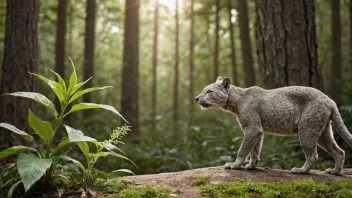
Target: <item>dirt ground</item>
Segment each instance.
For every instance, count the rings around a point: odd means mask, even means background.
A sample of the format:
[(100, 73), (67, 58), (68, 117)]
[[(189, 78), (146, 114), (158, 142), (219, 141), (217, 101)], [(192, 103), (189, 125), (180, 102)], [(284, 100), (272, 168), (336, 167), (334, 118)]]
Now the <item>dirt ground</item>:
[(301, 179), (311, 177), (317, 181), (331, 180), (338, 179), (343, 179), (348, 178), (352, 179), (352, 168), (343, 170), (342, 176), (336, 176), (328, 174), (322, 171), (312, 170), (311, 169), (310, 174), (302, 175), (292, 174), (287, 170), (283, 170), (263, 168), (258, 168), (255, 170), (229, 170), (222, 167), (210, 167), (208, 168), (203, 168), (178, 172), (156, 174), (135, 176), (131, 176), (123, 177), (123, 179), (131, 181), (134, 185), (147, 185), (147, 184), (159, 186), (165, 186), (170, 187), (175, 190), (177, 194), (181, 197), (190, 198), (197, 197), (198, 191), (198, 187), (192, 187), (192, 182), (200, 176), (210, 176), (211, 180), (211, 183), (217, 183), (221, 181), (235, 181), (236, 178), (249, 179), (262, 182), (269, 181), (290, 181), (294, 179)]

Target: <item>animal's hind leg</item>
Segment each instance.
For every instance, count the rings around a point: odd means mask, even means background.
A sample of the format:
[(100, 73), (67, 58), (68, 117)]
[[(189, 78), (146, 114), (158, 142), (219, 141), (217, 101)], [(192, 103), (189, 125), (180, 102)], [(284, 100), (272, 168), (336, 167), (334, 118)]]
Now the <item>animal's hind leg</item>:
[(319, 146), (329, 153), (334, 159), (335, 161), (335, 168), (333, 169), (327, 169), (326, 172), (330, 174), (333, 174), (340, 175), (343, 167), (345, 157), (345, 153), (337, 144), (333, 137), (332, 129), (331, 128), (331, 124), (329, 123), (325, 128), (323, 131), (321, 136), (318, 141)]
[(301, 145), (306, 157), (306, 161), (302, 168), (293, 168), (290, 173), (308, 173), (309, 171), (314, 165), (318, 158), (317, 150), (317, 146), (318, 140), (323, 130), (328, 122), (329, 118), (330, 111), (317, 103), (317, 104), (312, 103), (302, 112), (301, 119), (298, 125), (298, 132), (299, 138)]

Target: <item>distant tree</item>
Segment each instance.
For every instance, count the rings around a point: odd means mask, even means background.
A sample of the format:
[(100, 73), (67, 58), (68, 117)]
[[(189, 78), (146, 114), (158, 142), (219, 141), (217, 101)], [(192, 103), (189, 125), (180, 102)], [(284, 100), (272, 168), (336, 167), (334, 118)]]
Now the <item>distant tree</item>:
[[(96, 1), (94, 0), (87, 0), (86, 9), (86, 15), (85, 34), (85, 38), (84, 45), (85, 43), (84, 54), (84, 79), (87, 79), (93, 76), (94, 76), (94, 61), (95, 39), (95, 25)], [(83, 96), (83, 101), (86, 102), (91, 102), (91, 95), (92, 94), (88, 93)], [(91, 78), (91, 80), (87, 82), (85, 86), (88, 87), (93, 87), (93, 83)], [(86, 115), (91, 112), (88, 111), (84, 111)]]
[(194, 67), (194, 26), (194, 0), (191, 0), (190, 15), (190, 33), (189, 52), (189, 76), (189, 83), (190, 81), (189, 88), (189, 103), (190, 103), (189, 107), (190, 119), (190, 124), (191, 122), (193, 117), (194, 103), (194, 83), (193, 79)]
[(310, 86), (318, 89), (322, 89), (320, 77), (318, 70), (318, 64), (315, 23), (314, 18), (314, 0), (296, 1), (287, 0), (281, 1), (274, 1), (256, 0), (256, 9), (257, 21), (256, 25), (257, 43), (257, 50), (259, 58), (259, 66), (261, 69), (265, 87), (270, 89), (280, 87), (294, 85)]
[(67, 1), (65, 0), (58, 0), (57, 19), (56, 40), (56, 48), (55, 67), (55, 71), (60, 74), (64, 79), (65, 77), (65, 60), (66, 60), (65, 56), (66, 36), (66, 13)]
[[(35, 91), (36, 84), (33, 76), (28, 74), (28, 72), (36, 72), (38, 53), (37, 29), (39, 8), (39, 0), (28, 0), (24, 1), (20, 0), (7, 0), (6, 26), (4, 44), (4, 53), (2, 65), (2, 75), (0, 89), (0, 94), (22, 91), (31, 92)], [(30, 109), (35, 110), (35, 102), (32, 100), (16, 97), (2, 96), (0, 99), (0, 122), (11, 123), (20, 129), (28, 132), (30, 128), (27, 121), (28, 111)], [(18, 136), (14, 136), (4, 129), (0, 129), (0, 148), (6, 148), (14, 145), (23, 144), (22, 139)]]
[(350, 33), (349, 31), (350, 35), (350, 56), (349, 71), (349, 75), (347, 75), (351, 77), (352, 75), (352, 0), (350, 0), (349, 3), (349, 25), (350, 25), (349, 29)]
[(174, 85), (173, 104), (173, 113), (174, 129), (176, 130), (177, 127), (176, 126), (178, 122), (179, 116), (179, 99), (178, 101), (179, 95), (179, 86), (178, 88), (179, 82), (179, 15), (178, 11), (179, 5), (179, 0), (176, 0), (175, 19), (175, 29), (176, 27), (175, 36), (175, 58), (174, 77)]
[(232, 20), (232, 12), (231, 12), (233, 8), (232, 5), (232, 0), (228, 0), (228, 19), (230, 34), (231, 53), (230, 56), (231, 56), (232, 64), (232, 76), (234, 84), (234, 85), (238, 86), (239, 85), (238, 80), (237, 70), (236, 55), (234, 39), (235, 35)]
[(237, 8), (238, 13), (240, 32), (241, 47), (243, 63), (245, 78), (245, 87), (249, 87), (255, 85), (256, 82), (253, 61), (252, 49), (250, 37), (248, 12), (247, 0), (238, 0), (238, 10)]
[(156, 111), (157, 95), (157, 75), (158, 55), (158, 28), (159, 8), (159, 4), (158, 0), (155, 0), (154, 19), (154, 35), (153, 44), (154, 42), (153, 51), (153, 60), (152, 83), (152, 115), (153, 119), (152, 124), (152, 131), (155, 131), (156, 129), (156, 115), (157, 109)]
[(220, 21), (220, 8), (221, 10), (220, 0), (216, 0), (216, 11), (215, 26), (216, 24), (215, 33), (215, 38), (214, 55), (214, 79), (216, 79), (219, 75), (219, 39)]
[(342, 84), (341, 84), (336, 81), (341, 80), (342, 76), (342, 65), (341, 44), (341, 32), (340, 11), (340, 1), (338, 0), (331, 0), (331, 4), (332, 26), (331, 25), (332, 34), (331, 41), (332, 39), (332, 44), (331, 48), (332, 52), (332, 58), (331, 73), (332, 78), (330, 82), (330, 86), (331, 96), (334, 101), (339, 105), (341, 105), (341, 99), (339, 95), (342, 91)]
[(139, 73), (139, 16), (140, 0), (127, 0), (125, 6), (125, 14), (124, 37), (123, 64), (122, 73), (122, 88), (121, 113), (130, 124), (132, 126), (132, 130), (135, 134), (139, 134)]

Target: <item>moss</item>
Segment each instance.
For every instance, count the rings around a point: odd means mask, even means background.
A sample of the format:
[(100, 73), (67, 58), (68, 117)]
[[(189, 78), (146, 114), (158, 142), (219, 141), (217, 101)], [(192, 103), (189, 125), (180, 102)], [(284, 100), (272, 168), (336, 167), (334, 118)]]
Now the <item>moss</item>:
[(193, 180), (192, 186), (203, 186), (210, 183), (210, 177), (208, 176), (199, 176), (194, 182)]
[(98, 189), (103, 192), (104, 192), (104, 197), (109, 198), (121, 197), (122, 198), (163, 198), (172, 197), (172, 195), (173, 191), (169, 188), (163, 187), (155, 187), (150, 185), (142, 186), (133, 186), (130, 181), (124, 180), (123, 180), (119, 178), (115, 179), (103, 180), (98, 180), (95, 184), (97, 188)]
[(119, 197), (124, 198), (166, 198), (171, 197), (172, 191), (170, 188), (160, 187), (156, 187), (148, 185), (146, 186), (139, 187), (135, 186), (129, 186), (129, 187), (124, 189), (118, 193)]
[(346, 198), (351, 196), (352, 192), (352, 180), (347, 179), (343, 180), (319, 182), (315, 182), (312, 178), (308, 178), (310, 179), (296, 180), (289, 182), (272, 182), (264, 183), (256, 182), (245, 180), (239, 180), (235, 182), (221, 182), (218, 184), (213, 185), (207, 184), (200, 187), (200, 195), (203, 196), (216, 198), (227, 197), (265, 197), (269, 198), (282, 197), (292, 198), (299, 197), (315, 197), (319, 198), (322, 197), (337, 197)]

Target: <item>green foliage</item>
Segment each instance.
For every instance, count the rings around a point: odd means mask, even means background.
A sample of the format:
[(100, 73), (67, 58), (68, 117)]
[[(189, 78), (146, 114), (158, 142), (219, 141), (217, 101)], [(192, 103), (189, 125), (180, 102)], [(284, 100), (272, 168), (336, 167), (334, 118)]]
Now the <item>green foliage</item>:
[[(134, 163), (127, 158), (115, 152), (114, 150), (120, 151), (116, 146), (110, 143), (115, 139), (121, 139), (121, 134), (125, 135), (126, 132), (123, 133), (122, 134), (119, 127), (116, 131), (115, 129), (113, 134), (112, 132), (112, 138), (102, 143), (97, 142), (93, 139), (85, 136), (75, 137), (74, 141), (80, 141), (76, 143), (84, 155), (86, 159), (86, 167), (79, 161), (74, 159), (67, 156), (60, 156), (62, 159), (73, 162), (75, 165), (81, 169), (82, 173), (83, 174), (79, 175), (75, 172), (71, 172), (71, 177), (76, 185), (81, 186), (94, 186), (97, 179), (106, 179), (110, 177), (116, 173), (122, 172), (131, 174), (135, 174), (133, 172), (127, 169), (121, 169), (115, 170), (109, 173), (106, 173), (102, 171), (97, 171), (93, 169), (95, 165), (99, 158), (104, 157), (111, 156), (124, 159), (130, 162), (136, 166)], [(96, 153), (91, 153), (88, 143), (86, 142), (93, 141), (96, 147)], [(107, 152), (103, 152), (103, 148), (109, 151)], [(74, 130), (73, 128), (69, 130)]]
[(193, 180), (192, 186), (202, 186), (208, 184), (210, 184), (210, 177), (208, 176), (199, 176), (194, 182)]
[[(118, 115), (123, 119), (122, 115), (113, 107), (108, 105), (89, 103), (80, 103), (72, 106), (71, 110), (67, 111), (66, 110), (70, 103), (85, 94), (97, 90), (101, 90), (110, 87), (100, 87), (88, 88), (81, 91), (77, 91), (90, 79), (81, 83), (77, 83), (77, 75), (72, 62), (73, 69), (68, 86), (68, 88), (60, 75), (54, 72), (59, 82), (47, 79), (43, 76), (36, 74), (32, 74), (47, 84), (55, 94), (58, 99), (61, 107), (57, 110), (54, 104), (45, 96), (39, 93), (27, 92), (20, 92), (4, 94), (7, 95), (29, 98), (34, 100), (42, 104), (54, 114), (54, 124), (41, 119), (29, 109), (28, 119), (29, 125), (41, 140), (38, 144), (37, 139), (25, 132), (18, 129), (14, 126), (6, 123), (0, 123), (0, 127), (7, 129), (16, 134), (23, 136), (31, 144), (30, 147), (24, 146), (15, 146), (6, 149), (0, 152), (0, 158), (8, 157), (12, 155), (19, 154), (16, 164), (6, 165), (1, 171), (1, 190), (8, 189), (8, 197), (11, 197), (16, 188), (22, 183), (26, 192), (35, 186), (41, 189), (45, 190), (59, 185), (66, 186), (74, 184), (86, 186), (92, 186), (97, 178), (108, 178), (110, 174), (93, 169), (96, 162), (100, 157), (105, 157), (109, 155), (132, 162), (126, 157), (115, 152), (114, 150), (121, 151), (114, 145), (115, 141), (107, 142), (99, 142), (95, 139), (85, 135), (80, 131), (66, 125), (64, 125), (68, 135), (63, 137), (58, 145), (55, 146), (53, 142), (62, 123), (65, 117), (73, 112), (86, 109), (99, 108), (108, 110)], [(86, 167), (79, 161), (68, 156), (56, 155), (60, 150), (73, 143), (77, 144), (86, 158)], [(81, 169), (81, 174), (69, 170), (59, 163), (63, 161), (69, 161), (74, 163), (77, 167)], [(96, 145), (97, 153), (90, 152), (88, 142)], [(133, 173), (129, 170), (125, 169), (116, 170), (112, 173), (121, 172)], [(122, 137), (114, 135), (114, 139)], [(108, 152), (103, 152), (104, 148)], [(13, 172), (18, 172), (18, 176)], [(13, 178), (8, 177), (15, 175)], [(8, 178), (7, 182), (4, 178)]]
[(200, 195), (203, 196), (215, 198), (230, 197), (275, 197), (286, 197), (290, 198), (299, 197), (314, 197), (318, 198), (323, 197), (350, 197), (352, 190), (352, 181), (348, 179), (343, 180), (319, 182), (315, 182), (312, 178), (308, 178), (310, 179), (296, 180), (289, 182), (269, 182), (263, 183), (239, 179), (238, 181), (234, 182), (221, 182), (218, 184), (212, 185), (208, 184), (200, 187)]
[(129, 187), (124, 189), (118, 193), (118, 196), (122, 198), (166, 198), (171, 197), (172, 191), (170, 188), (160, 187), (156, 187), (149, 185), (147, 185), (142, 187), (132, 186)]

